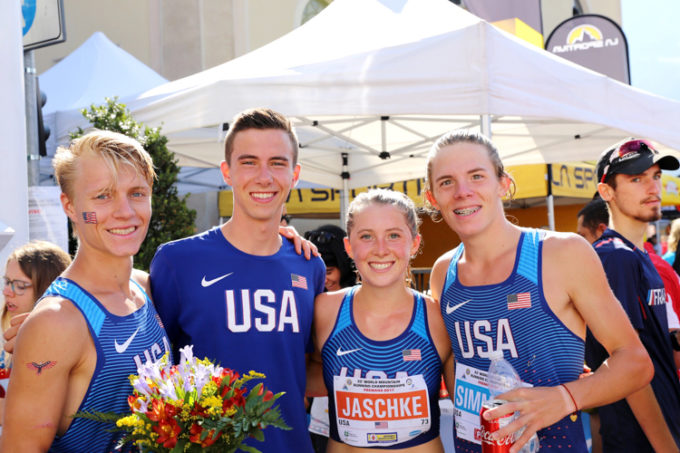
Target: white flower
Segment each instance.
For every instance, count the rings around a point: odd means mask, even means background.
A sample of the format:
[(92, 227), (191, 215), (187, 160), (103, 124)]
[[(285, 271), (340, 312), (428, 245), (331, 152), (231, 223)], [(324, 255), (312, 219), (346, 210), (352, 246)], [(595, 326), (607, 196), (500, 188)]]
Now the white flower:
[(193, 345), (187, 345), (179, 350), (180, 354), (180, 365), (184, 365), (187, 362), (193, 363), (194, 361), (193, 350)]

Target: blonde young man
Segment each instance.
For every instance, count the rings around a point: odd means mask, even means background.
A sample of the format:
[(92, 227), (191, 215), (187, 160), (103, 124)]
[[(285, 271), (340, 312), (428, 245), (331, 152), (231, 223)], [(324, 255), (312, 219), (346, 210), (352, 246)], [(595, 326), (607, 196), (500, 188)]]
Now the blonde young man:
[[(7, 395), (0, 449), (4, 452), (106, 452), (114, 450), (119, 436), (109, 432), (99, 423), (71, 416), (78, 411), (124, 412), (128, 410), (127, 397), (132, 391), (127, 378), (145, 361), (159, 359), (169, 348), (169, 343), (154, 307), (148, 296), (148, 274), (133, 269), (133, 259), (146, 235), (151, 215), (151, 194), (154, 172), (151, 158), (135, 140), (113, 132), (95, 131), (75, 140), (68, 149), (60, 148), (54, 160), (55, 174), (62, 191), (61, 201), (78, 237), (78, 251), (71, 266), (53, 282), (42, 299), (21, 326), (16, 341), (13, 369)], [(133, 447), (124, 447), (121, 451), (131, 451)]]

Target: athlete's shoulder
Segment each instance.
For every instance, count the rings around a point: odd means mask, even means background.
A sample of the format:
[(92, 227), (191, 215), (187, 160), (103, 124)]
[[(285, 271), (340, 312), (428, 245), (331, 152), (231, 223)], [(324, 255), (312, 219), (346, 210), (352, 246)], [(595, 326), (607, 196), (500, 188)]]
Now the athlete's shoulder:
[(459, 244), (458, 246), (446, 252), (437, 258), (433, 266), (433, 271), (442, 268), (446, 269), (449, 265), (454, 256), (462, 245), (463, 244)]
[(208, 248), (214, 247), (216, 242), (220, 240), (221, 231), (219, 227), (216, 227), (211, 229), (188, 237), (175, 240), (162, 244), (158, 248), (156, 252), (156, 256), (173, 255), (181, 255), (187, 253), (195, 253), (197, 249)]
[(314, 325), (316, 336), (319, 341), (318, 345), (323, 345), (330, 335), (338, 315), (343, 299), (351, 288), (344, 288), (337, 291), (320, 293), (316, 296), (314, 310)]
[(349, 292), (350, 288), (344, 288), (336, 291), (326, 292), (318, 294), (315, 299), (315, 315), (318, 315), (321, 319), (330, 318), (330, 317), (334, 318), (345, 295)]
[(634, 255), (634, 246), (631, 245), (613, 230), (607, 229), (599, 239), (592, 244), (599, 255), (608, 254), (612, 254), (618, 256)]
[(319, 269), (325, 270), (325, 266), (320, 256), (313, 256), (308, 259), (302, 254), (297, 253), (293, 242), (282, 236), (282, 244), (280, 252), (276, 256), (283, 260), (293, 263), (297, 266), (304, 266)]
[(27, 336), (36, 335), (35, 338), (43, 341), (47, 338), (57, 339), (62, 340), (62, 343), (77, 339), (87, 338), (87, 325), (82, 314), (70, 300), (61, 296), (46, 296), (39, 301), (21, 326), (19, 333)]
[(589, 242), (578, 234), (567, 232), (560, 232), (544, 230), (540, 230), (543, 238), (543, 242), (544, 258), (548, 259), (578, 255), (581, 256), (584, 254), (593, 254), (593, 247)]

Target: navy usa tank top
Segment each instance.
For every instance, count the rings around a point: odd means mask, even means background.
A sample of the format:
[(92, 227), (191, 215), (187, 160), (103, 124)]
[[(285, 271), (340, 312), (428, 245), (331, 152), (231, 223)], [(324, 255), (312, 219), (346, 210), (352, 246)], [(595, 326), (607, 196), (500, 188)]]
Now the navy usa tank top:
[(357, 327), (353, 317), (353, 300), (357, 286), (349, 290), (343, 299), (334, 328), (322, 349), (324, 379), (329, 395), (330, 436), (334, 440), (356, 446), (375, 448), (405, 448), (422, 444), (439, 436), (439, 412), (438, 397), (440, 388), (442, 363), (429, 332), (425, 302), (419, 293), (413, 291), (414, 307), (410, 323), (403, 333), (391, 340), (377, 341), (365, 337)]
[[(479, 437), (479, 411), (488, 394), (485, 384), (485, 377), (490, 363), (489, 354), (492, 350), (501, 349), (505, 358), (513, 365), (523, 382), (536, 386), (554, 386), (578, 379), (584, 368), (584, 341), (568, 329), (553, 313), (545, 300), (542, 283), (542, 248), (545, 231), (522, 229), (512, 272), (504, 282), (492, 285), (464, 286), (458, 279), (457, 264), (464, 250), (463, 243), (455, 250), (448, 269), (441, 299), (441, 310), (451, 341), (456, 363), (456, 382), (454, 403), (456, 420), (454, 435), (457, 452), (481, 452)], [(541, 452), (560, 451), (587, 452), (580, 414), (568, 416), (553, 425), (538, 432)]]
[[(82, 314), (86, 321), (96, 349), (97, 357), (96, 366), (87, 391), (77, 411), (130, 413), (127, 398), (134, 391), (128, 380), (129, 375), (137, 374), (137, 367), (149, 360), (158, 360), (170, 349), (168, 340), (152, 302), (139, 284), (131, 280), (145, 296), (145, 304), (134, 312), (125, 316), (114, 315), (107, 311), (99, 301), (73, 281), (59, 277), (49, 287), (43, 297), (56, 296), (70, 300)], [(128, 445), (120, 450), (115, 450), (120, 433), (112, 433), (105, 431), (109, 427), (101, 423), (80, 418), (75, 418), (63, 436), (56, 436), (48, 452), (124, 452), (137, 451), (136, 447)]]

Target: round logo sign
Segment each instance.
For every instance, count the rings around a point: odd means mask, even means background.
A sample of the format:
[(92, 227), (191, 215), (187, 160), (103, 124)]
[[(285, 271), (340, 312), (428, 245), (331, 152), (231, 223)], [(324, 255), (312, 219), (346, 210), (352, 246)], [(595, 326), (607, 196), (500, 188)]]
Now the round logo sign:
[(24, 37), (27, 34), (33, 24), (35, 18), (36, 10), (36, 0), (22, 0), (22, 4), (23, 28), (22, 32)]

